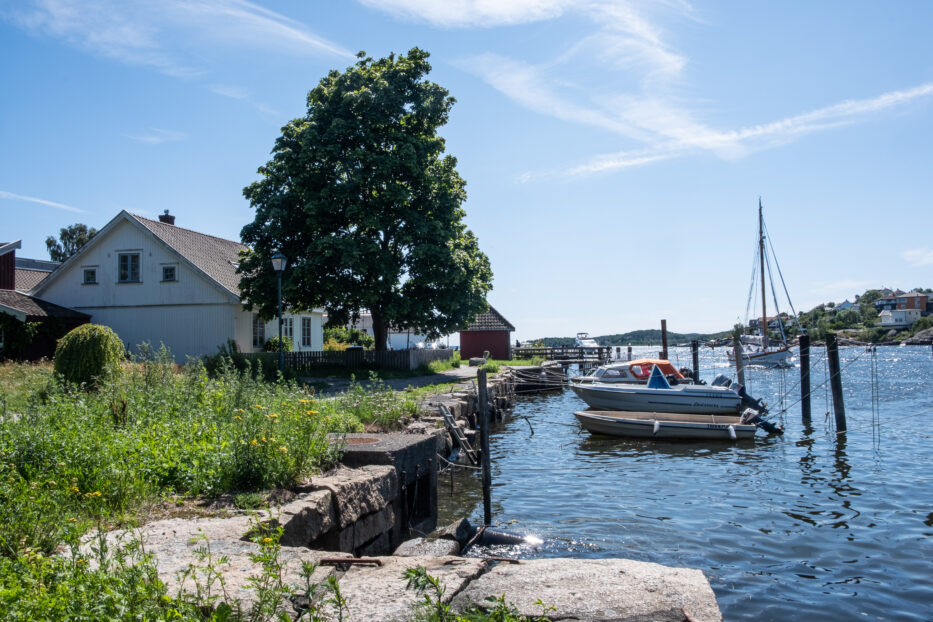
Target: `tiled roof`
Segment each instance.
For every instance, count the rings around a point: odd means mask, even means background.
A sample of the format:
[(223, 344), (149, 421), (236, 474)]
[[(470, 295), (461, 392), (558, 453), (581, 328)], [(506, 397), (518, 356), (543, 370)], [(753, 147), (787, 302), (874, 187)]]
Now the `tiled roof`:
[(478, 315), (473, 323), (469, 324), (465, 331), (515, 331), (515, 327), (507, 320), (495, 309), (489, 304), (489, 310), (485, 313)]
[(15, 268), (15, 290), (28, 291), (32, 289), (52, 273), (50, 271)]
[(236, 264), (239, 260), (239, 252), (248, 248), (237, 242), (201, 233), (134, 215), (133, 217), (160, 239), (233, 294), (239, 296), (239, 286), (240, 276), (236, 272)]
[(12, 290), (0, 290), (0, 304), (25, 314), (28, 319), (48, 317), (49, 318), (69, 318), (90, 319), (89, 315), (64, 307)]

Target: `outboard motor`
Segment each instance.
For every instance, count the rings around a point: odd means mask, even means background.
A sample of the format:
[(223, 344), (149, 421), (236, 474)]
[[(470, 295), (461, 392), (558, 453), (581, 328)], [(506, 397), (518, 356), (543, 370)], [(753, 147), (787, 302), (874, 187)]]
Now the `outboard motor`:
[(747, 394), (743, 385), (736, 383), (730, 386), (740, 397), (743, 405), (749, 408), (751, 408), (757, 411), (761, 414), (764, 414), (768, 412), (767, 408), (761, 400), (753, 398)]
[(753, 424), (763, 429), (768, 433), (782, 435), (784, 430), (783, 428), (771, 422), (766, 420), (756, 411), (752, 409), (747, 409), (742, 413), (741, 422), (747, 424)]

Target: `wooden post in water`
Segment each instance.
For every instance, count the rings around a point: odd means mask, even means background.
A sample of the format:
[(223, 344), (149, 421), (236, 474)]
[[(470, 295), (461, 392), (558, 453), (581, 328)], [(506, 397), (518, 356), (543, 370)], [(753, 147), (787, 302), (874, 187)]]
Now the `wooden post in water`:
[(666, 319), (661, 319), (661, 329), (662, 347), (661, 358), (668, 361), (668, 339)]
[(691, 343), (693, 371), (693, 379), (695, 383), (699, 383), (700, 378), (699, 369), (699, 340), (692, 340)]
[(744, 366), (744, 355), (740, 339), (739, 333), (735, 332), (733, 335), (733, 351), (735, 358), (735, 362), (738, 381), (742, 386), (745, 386)]
[(834, 412), (837, 433), (845, 432), (847, 428), (846, 423), (845, 409), (843, 399), (840, 364), (839, 361), (837, 337), (835, 333), (829, 332), (826, 336), (826, 344), (830, 377), (830, 383)]
[(491, 472), (489, 452), (489, 417), (487, 383), (487, 374), (485, 369), (479, 369), (477, 373), (478, 393), (481, 426), (482, 478), (484, 513), (484, 525), (491, 525)]
[(632, 346), (630, 345), (628, 345), (627, 350), (627, 360), (630, 361), (632, 360)]
[(809, 426), (811, 422), (810, 370), (810, 344), (809, 335), (805, 334), (800, 334), (798, 341), (800, 356), (800, 381), (802, 422), (805, 426)]

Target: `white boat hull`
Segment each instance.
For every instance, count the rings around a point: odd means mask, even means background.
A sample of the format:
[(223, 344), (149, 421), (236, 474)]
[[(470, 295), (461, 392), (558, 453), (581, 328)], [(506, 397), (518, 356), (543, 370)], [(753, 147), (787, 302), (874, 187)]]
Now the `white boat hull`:
[(636, 411), (699, 414), (726, 414), (737, 415), (741, 409), (741, 398), (736, 392), (726, 388), (697, 385), (680, 385), (667, 389), (652, 389), (644, 386), (620, 383), (614, 384), (591, 383), (593, 384), (572, 384), (570, 388), (594, 410)]
[(748, 424), (742, 424), (738, 416), (726, 416), (686, 414), (677, 415), (669, 413), (604, 411), (580, 411), (573, 413), (583, 427), (592, 433), (631, 438), (644, 438), (670, 440), (714, 440), (731, 441), (748, 440), (753, 438), (758, 427)]
[[(743, 352), (743, 362), (747, 365), (752, 365), (770, 367), (790, 367), (793, 354), (789, 348), (762, 352)], [(734, 353), (730, 351), (728, 354), (730, 361), (734, 362), (735, 358)]]

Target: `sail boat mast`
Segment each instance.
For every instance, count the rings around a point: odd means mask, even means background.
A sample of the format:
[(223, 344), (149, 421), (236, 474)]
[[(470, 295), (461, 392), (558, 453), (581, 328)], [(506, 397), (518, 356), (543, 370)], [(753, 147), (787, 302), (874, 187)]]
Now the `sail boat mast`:
[(763, 218), (761, 200), (759, 196), (759, 248), (762, 308), (762, 316), (761, 327), (762, 341), (761, 345), (764, 349), (768, 346), (767, 325), (766, 300), (765, 263), (765, 252)]

